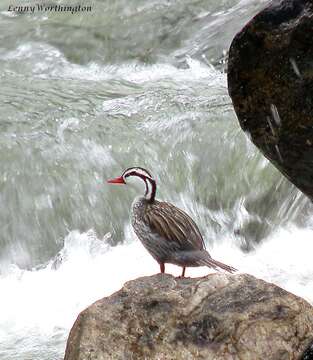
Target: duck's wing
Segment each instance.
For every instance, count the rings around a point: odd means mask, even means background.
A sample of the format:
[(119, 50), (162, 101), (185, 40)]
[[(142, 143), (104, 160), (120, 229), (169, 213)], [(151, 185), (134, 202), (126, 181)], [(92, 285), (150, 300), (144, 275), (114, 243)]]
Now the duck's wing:
[(165, 239), (174, 244), (177, 249), (182, 251), (187, 250), (201, 250), (205, 248), (204, 240), (196, 224), (188, 214), (170, 203), (155, 201), (151, 204), (148, 204), (144, 216), (144, 220), (153, 232)]

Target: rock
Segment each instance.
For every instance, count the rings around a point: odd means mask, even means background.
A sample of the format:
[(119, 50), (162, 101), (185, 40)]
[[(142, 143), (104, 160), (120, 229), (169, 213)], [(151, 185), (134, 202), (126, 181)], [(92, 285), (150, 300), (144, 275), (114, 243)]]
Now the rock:
[(311, 199), (313, 199), (313, 4), (312, 0), (276, 0), (252, 19), (235, 37), (230, 47), (228, 69), (228, 87), (231, 98), (242, 129), (251, 136), (252, 141), (273, 164), (294, 184)]
[(313, 343), (311, 344), (310, 344), (303, 354), (303, 357), (302, 355), (301, 360), (312, 360), (313, 358)]
[(202, 278), (192, 279), (180, 279), (160, 274), (131, 281), (125, 284), (121, 290), (108, 297), (98, 301), (82, 312), (78, 317), (70, 333), (67, 344), (65, 360), (129, 360), (188, 360), (192, 359), (237, 360), (290, 360), (297, 359), (313, 340), (313, 307), (302, 299), (274, 285), (245, 274), (241, 275), (228, 275), (217, 273)]

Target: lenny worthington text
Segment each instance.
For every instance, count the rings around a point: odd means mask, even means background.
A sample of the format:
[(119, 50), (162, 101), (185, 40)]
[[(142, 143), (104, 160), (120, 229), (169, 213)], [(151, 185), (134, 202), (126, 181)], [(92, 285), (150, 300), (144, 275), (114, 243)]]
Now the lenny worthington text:
[(36, 4), (34, 5), (21, 5), (17, 6), (9, 5), (8, 10), (6, 10), (10, 12), (25, 13), (46, 12), (71, 12), (72, 14), (80, 12), (89, 12), (93, 11), (91, 6), (73, 5), (50, 5)]

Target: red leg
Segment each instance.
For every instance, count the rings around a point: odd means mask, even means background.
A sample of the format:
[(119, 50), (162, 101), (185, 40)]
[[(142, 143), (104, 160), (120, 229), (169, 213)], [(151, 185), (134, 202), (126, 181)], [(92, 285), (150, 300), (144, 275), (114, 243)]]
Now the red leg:
[(160, 263), (160, 272), (163, 273), (165, 272), (165, 267), (164, 263)]
[(185, 271), (186, 267), (183, 267), (181, 278), (184, 278), (185, 276)]

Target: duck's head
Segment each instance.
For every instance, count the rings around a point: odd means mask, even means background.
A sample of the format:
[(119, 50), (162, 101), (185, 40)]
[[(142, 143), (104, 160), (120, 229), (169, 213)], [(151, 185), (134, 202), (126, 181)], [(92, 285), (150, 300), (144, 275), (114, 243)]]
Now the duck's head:
[(136, 185), (140, 182), (140, 185), (145, 184), (145, 198), (151, 202), (153, 202), (155, 198), (156, 188), (156, 184), (155, 180), (149, 171), (141, 167), (132, 167), (125, 170), (120, 177), (108, 180), (107, 182), (111, 184), (118, 184), (122, 185), (124, 184)]

